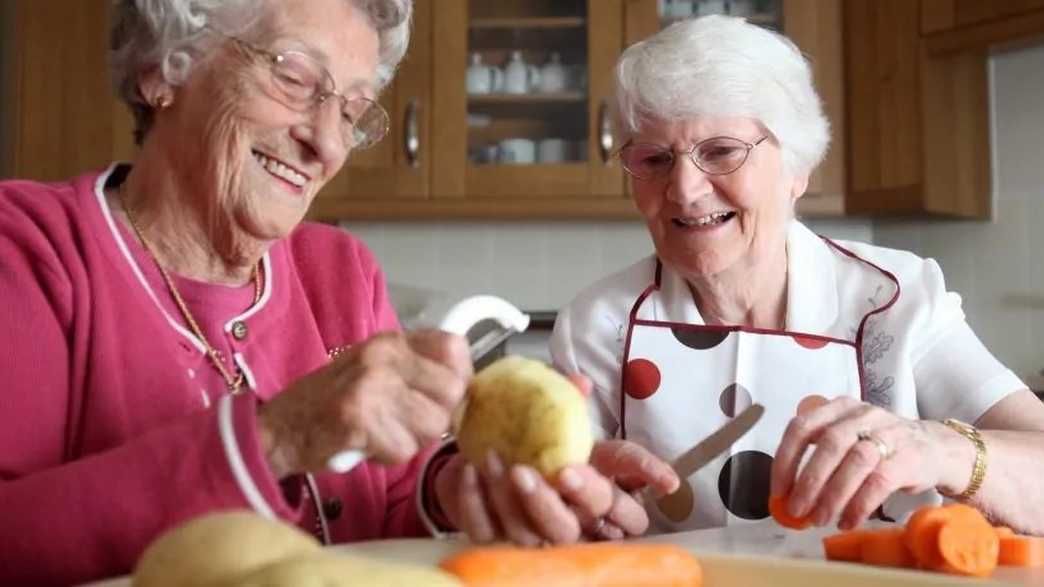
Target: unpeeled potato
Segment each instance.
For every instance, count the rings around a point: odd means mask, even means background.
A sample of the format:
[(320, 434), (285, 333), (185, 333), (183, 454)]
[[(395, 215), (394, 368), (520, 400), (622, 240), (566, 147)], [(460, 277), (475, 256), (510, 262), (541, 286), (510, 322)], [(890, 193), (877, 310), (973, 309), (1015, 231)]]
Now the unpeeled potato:
[(448, 573), (437, 568), (398, 562), (387, 562), (375, 559), (328, 553), (318, 553), (276, 562), (257, 569), (238, 580), (229, 583), (223, 587), (414, 587), (456, 587), (462, 585), (457, 579)]
[(587, 463), (593, 444), (593, 440), (584, 397), (572, 382), (542, 362), (517, 356), (508, 356), (493, 363), (478, 373), (468, 387), (466, 403), (457, 426), (457, 443), (462, 454), (473, 464), (482, 466), (490, 449), (494, 451), (508, 464), (523, 464), (532, 466), (549, 479), (565, 465)]
[(286, 523), (268, 519), (244, 510), (215, 513), (191, 520), (162, 534), (144, 552), (137, 563), (132, 580), (132, 587), (197, 586), (211, 585), (231, 581), (250, 571), (279, 560), (323, 552), (315, 538)]

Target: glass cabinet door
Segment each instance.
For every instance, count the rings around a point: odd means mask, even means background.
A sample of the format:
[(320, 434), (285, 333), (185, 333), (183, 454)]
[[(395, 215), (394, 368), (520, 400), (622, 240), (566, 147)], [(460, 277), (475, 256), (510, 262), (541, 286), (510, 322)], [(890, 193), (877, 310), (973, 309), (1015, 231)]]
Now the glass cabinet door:
[(657, 0), (657, 10), (663, 26), (688, 18), (716, 14), (722, 14), (743, 17), (749, 22), (779, 31), (783, 30), (782, 0)]
[[(435, 20), (436, 73), (434, 78), (437, 137), (433, 186), (434, 197), (496, 198), (501, 197), (623, 197), (622, 173), (614, 160), (608, 101), (611, 91), (611, 69), (621, 50), (622, 0), (440, 0)], [(449, 62), (440, 70), (439, 62)]]

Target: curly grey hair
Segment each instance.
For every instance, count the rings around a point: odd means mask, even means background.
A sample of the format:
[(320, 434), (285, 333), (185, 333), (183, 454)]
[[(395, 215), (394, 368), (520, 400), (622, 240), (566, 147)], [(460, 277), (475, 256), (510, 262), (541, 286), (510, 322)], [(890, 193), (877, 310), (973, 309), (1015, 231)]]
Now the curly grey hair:
[[(207, 31), (207, 27), (229, 34), (242, 34), (258, 23), (258, 15), (263, 14), (263, 5), (272, 0), (114, 0), (114, 12), (110, 43), (110, 55), (112, 83), (117, 96), (130, 108), (135, 120), (135, 140), (139, 145), (151, 126), (153, 118), (153, 107), (144, 100), (138, 89), (139, 75), (153, 68), (158, 68), (166, 80), (175, 85), (182, 83), (188, 76), (195, 58), (205, 53), (212, 40)], [(352, 3), (366, 14), (379, 36), (378, 90), (383, 88), (391, 79), (409, 44), (413, 0), (344, 0)]]
[(814, 86), (809, 64), (795, 45), (786, 37), (735, 17), (709, 16), (680, 22), (628, 48), (622, 55), (617, 66), (617, 99), (618, 115), (625, 134), (638, 133), (643, 121), (650, 118), (668, 121), (681, 120), (695, 116), (739, 116), (757, 119), (774, 135), (780, 146), (784, 167), (791, 174), (809, 174), (824, 158), (829, 142), (829, 124)]

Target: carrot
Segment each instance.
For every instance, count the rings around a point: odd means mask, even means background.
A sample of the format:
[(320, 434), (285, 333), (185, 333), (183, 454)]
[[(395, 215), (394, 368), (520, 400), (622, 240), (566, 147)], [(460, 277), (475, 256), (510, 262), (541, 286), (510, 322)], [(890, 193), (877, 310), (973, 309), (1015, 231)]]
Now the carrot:
[(962, 504), (952, 504), (945, 506), (925, 506), (917, 510), (908, 520), (906, 526), (907, 531), (906, 538), (907, 546), (918, 562), (919, 566), (926, 569), (941, 569), (944, 564), (938, 545), (939, 532), (946, 521), (956, 518), (965, 519), (988, 525), (987, 521), (975, 508)]
[(788, 511), (789, 496), (776, 495), (772, 495), (769, 499), (768, 505), (770, 513), (777, 523), (784, 527), (799, 530), (803, 530), (812, 525), (811, 515), (807, 515), (799, 518), (791, 515)]
[(980, 516), (980, 520), (956, 516), (944, 522), (938, 533), (938, 545), (943, 564), (939, 570), (959, 574), (977, 576), (987, 576), (996, 568), (998, 561), (1000, 539), (994, 529)]
[(1015, 536), (1014, 532), (1009, 527), (999, 526), (995, 526), (994, 529), (998, 536), (998, 537), (1002, 539)]
[(525, 548), (506, 546), (481, 547), (469, 549), (451, 556), (441, 562), (441, 567), (456, 576), (468, 587), (496, 586), (501, 587), (531, 586), (548, 587), (576, 587), (671, 586), (700, 587), (702, 583), (702, 569), (695, 557), (679, 546), (668, 544), (586, 543), (545, 548)]
[(1002, 565), (1010, 566), (1033, 567), (1044, 566), (1044, 538), (1013, 535), (1000, 537), (998, 563)]
[(916, 561), (909, 549), (905, 540), (906, 529), (900, 526), (870, 530), (866, 530), (862, 538), (861, 551), (860, 557), (862, 562), (873, 565), (906, 568), (916, 567)]
[(825, 554), (828, 560), (840, 561), (857, 562), (861, 560), (863, 540), (867, 532), (866, 530), (852, 530), (828, 536), (823, 538), (823, 542)]

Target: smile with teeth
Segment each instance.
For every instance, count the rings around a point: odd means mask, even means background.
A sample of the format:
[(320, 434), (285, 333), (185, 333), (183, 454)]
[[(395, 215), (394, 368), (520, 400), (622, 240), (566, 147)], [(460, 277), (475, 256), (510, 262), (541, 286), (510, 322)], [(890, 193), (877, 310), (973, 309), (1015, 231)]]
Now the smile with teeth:
[(256, 151), (252, 151), (253, 156), (266, 171), (275, 176), (299, 188), (304, 186), (308, 179), (305, 175), (286, 165), (281, 162)]
[(734, 212), (726, 211), (717, 212), (696, 218), (674, 218), (674, 223), (680, 226), (687, 227), (699, 227), (720, 224), (732, 218), (735, 214)]

